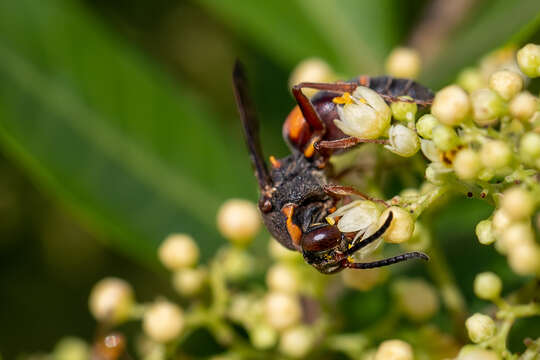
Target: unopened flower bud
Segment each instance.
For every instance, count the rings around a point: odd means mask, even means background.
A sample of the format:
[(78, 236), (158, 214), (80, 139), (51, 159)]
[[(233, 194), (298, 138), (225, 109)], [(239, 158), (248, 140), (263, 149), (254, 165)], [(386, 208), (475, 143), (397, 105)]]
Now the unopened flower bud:
[(421, 222), (417, 221), (411, 239), (401, 244), (403, 248), (409, 251), (426, 251), (430, 247), (431, 243), (431, 236), (428, 230)]
[(341, 277), (343, 282), (345, 286), (352, 289), (362, 291), (366, 291), (370, 290), (375, 286), (385, 281), (388, 276), (388, 271), (383, 268), (376, 268), (374, 269), (367, 269), (362, 271), (358, 271), (355, 269), (346, 269), (341, 272)]
[(373, 90), (367, 87), (359, 86), (345, 101), (344, 106), (337, 106), (337, 111), (340, 118), (334, 120), (335, 125), (346, 134), (352, 136), (365, 139), (375, 139), (382, 135), (389, 125), (391, 118), (391, 110), (381, 96)]
[(300, 286), (298, 275), (291, 266), (286, 265), (278, 263), (274, 265), (267, 271), (266, 278), (266, 282), (269, 289), (273, 291), (295, 294), (299, 290)]
[(510, 216), (502, 209), (498, 209), (493, 213), (492, 224), (493, 229), (496, 231), (497, 235), (502, 233), (511, 223), (512, 221)]
[(221, 251), (220, 255), (222, 267), (223, 272), (228, 279), (235, 281), (240, 280), (245, 278), (251, 274), (254, 266), (254, 262), (252, 257), (248, 253), (242, 249), (236, 248), (229, 248)]
[(470, 338), (474, 343), (479, 343), (488, 339), (492, 337), (495, 333), (496, 328), (493, 320), (488, 316), (478, 313), (476, 313), (467, 319), (465, 324)]
[(451, 127), (442, 124), (435, 127), (432, 132), (433, 141), (438, 149), (442, 151), (447, 151), (451, 150), (455, 148), (459, 145), (459, 139), (454, 129)]
[(260, 216), (257, 208), (255, 204), (249, 201), (240, 199), (229, 199), (219, 209), (217, 217), (217, 222), (218, 228), (221, 234), (235, 245), (245, 246), (250, 244), (260, 228), (261, 224)]
[(520, 187), (514, 186), (504, 191), (501, 203), (501, 208), (514, 220), (518, 220), (527, 218), (531, 216), (534, 210), (535, 204), (534, 199), (532, 194)]
[(530, 78), (534, 78), (540, 76), (540, 45), (530, 43), (521, 48), (517, 53), (517, 61), (522, 72)]
[(275, 329), (279, 331), (290, 327), (298, 323), (301, 319), (302, 311), (298, 298), (296, 296), (279, 292), (270, 292), (266, 297), (264, 303), (264, 310), (266, 322)]
[(394, 294), (400, 308), (403, 312), (405, 316), (414, 321), (424, 321), (432, 317), (439, 310), (439, 300), (436, 292), (433, 286), (421, 279), (404, 279), (394, 282), (393, 287)]
[(476, 227), (475, 231), (478, 239), (481, 244), (486, 245), (492, 244), (496, 240), (492, 230), (492, 221), (490, 220), (481, 220), (476, 226)]
[[(294, 69), (289, 79), (289, 88), (292, 88), (293, 86), (303, 82), (331, 82), (335, 80), (337, 76), (329, 65), (324, 60), (317, 58), (309, 58), (300, 62)], [(302, 90), (305, 95), (311, 97), (319, 90), (306, 88)]]
[(456, 155), (453, 163), (453, 167), (458, 178), (465, 180), (471, 180), (475, 178), (481, 170), (482, 166), (479, 155), (472, 149), (467, 148), (459, 151)]
[(473, 111), (473, 118), (475, 123), (481, 126), (486, 126), (494, 123), (505, 111), (506, 105), (500, 96), (493, 90), (486, 88), (477, 90), (471, 94), (471, 99)]
[(90, 311), (95, 318), (99, 321), (114, 323), (122, 322), (128, 318), (134, 303), (134, 297), (132, 288), (129, 283), (121, 279), (110, 277), (101, 280), (94, 285), (90, 294), (89, 301), (89, 305)]
[(282, 333), (279, 345), (280, 352), (285, 355), (292, 358), (304, 358), (311, 350), (315, 344), (315, 338), (311, 329), (305, 326), (298, 326), (286, 330)]
[(432, 139), (432, 134), (433, 130), (439, 123), (435, 117), (436, 116), (434, 116), (430, 114), (425, 114), (417, 121), (416, 125), (416, 129), (419, 135), (423, 137), (425, 139)]
[(480, 158), (484, 166), (488, 168), (495, 169), (500, 169), (504, 167), (509, 165), (512, 158), (512, 154), (510, 149), (508, 145), (504, 142), (499, 140), (491, 140), (486, 143), (482, 145), (480, 152)]
[(421, 139), (421, 150), (423, 155), (432, 162), (439, 162), (440, 160), (440, 155), (441, 153), (437, 148), (432, 140), (429, 140)]
[(500, 242), (499, 246), (499, 250), (505, 253), (510, 251), (519, 245), (523, 243), (534, 243), (534, 235), (533, 231), (531, 227), (528, 223), (520, 222), (516, 222), (514, 223), (510, 223), (502, 232), (502, 234), (498, 242)]
[(388, 74), (395, 77), (415, 79), (419, 74), (421, 66), (421, 61), (419, 53), (414, 49), (402, 47), (398, 47), (392, 51), (387, 59), (385, 67)]
[(81, 339), (74, 337), (65, 337), (56, 344), (52, 355), (52, 359), (57, 360), (86, 360), (90, 359), (90, 351), (89, 347), (87, 343)]
[(519, 120), (526, 121), (530, 119), (538, 109), (538, 98), (529, 93), (525, 91), (518, 94), (512, 99), (509, 105), (509, 110), (511, 115)]
[(471, 106), (468, 95), (463, 89), (456, 85), (450, 85), (437, 92), (433, 101), (431, 112), (437, 119), (437, 120), (446, 125), (450, 126), (454, 126), (458, 125), (466, 119), (469, 114)]
[(412, 347), (407, 343), (401, 340), (389, 340), (382, 342), (379, 346), (375, 355), (375, 360), (413, 360), (414, 356)]
[(513, 248), (509, 250), (509, 254), (508, 258), (509, 264), (512, 269), (516, 274), (523, 275), (532, 275), (540, 273), (540, 247), (536, 244), (532, 242), (522, 242)]
[(529, 132), (524, 135), (521, 139), (520, 144), (520, 148), (519, 150), (521, 155), (527, 159), (535, 160), (540, 158), (540, 134)]
[(415, 221), (411, 214), (402, 208), (396, 206), (392, 206), (384, 211), (379, 218), (379, 226), (381, 226), (387, 218), (391, 211), (393, 215), (393, 218), (389, 227), (383, 235), (384, 240), (390, 243), (401, 243), (410, 239), (413, 233), (415, 225)]
[(502, 360), (497, 353), (493, 351), (485, 349), (481, 347), (473, 345), (465, 345), (460, 351), (456, 360)]
[(166, 343), (178, 337), (184, 326), (184, 318), (182, 309), (175, 304), (162, 300), (160, 300), (149, 307), (144, 313), (142, 326), (145, 334), (153, 340), (160, 343)]
[(456, 81), (457, 84), (468, 92), (471, 93), (485, 86), (485, 82), (481, 72), (476, 68), (467, 68), (460, 72)]
[(205, 269), (198, 268), (196, 269), (187, 268), (176, 271), (174, 275), (172, 280), (174, 289), (180, 294), (186, 296), (192, 296), (196, 295), (200, 293), (204, 287), (205, 282), (207, 277), (207, 273)]
[[(411, 122), (415, 120), (415, 116), (417, 111), (417, 104), (412, 102), (404, 101), (397, 101), (391, 103), (390, 107), (391, 107), (393, 117), (397, 120), (405, 122)], [(411, 96), (405, 96), (398, 98), (401, 100), (412, 100)]]
[(249, 333), (251, 342), (255, 348), (263, 350), (268, 349), (274, 346), (277, 342), (278, 338), (278, 334), (276, 330), (269, 326), (265, 324), (259, 324), (252, 329)]
[(434, 162), (429, 164), (425, 172), (425, 176), (428, 181), (432, 184), (437, 185), (442, 185), (447, 179), (452, 170), (444, 165), (440, 162)]
[(303, 260), (301, 253), (286, 248), (282, 245), (274, 238), (269, 238), (268, 250), (270, 255), (274, 260), (283, 262), (292, 263), (298, 262)]
[(199, 256), (199, 250), (197, 245), (191, 236), (183, 234), (173, 234), (168, 236), (160, 246), (158, 250), (158, 256), (163, 265), (170, 270), (176, 270), (193, 266), (197, 263)]
[(484, 272), (479, 274), (475, 277), (474, 284), (474, 293), (480, 298), (486, 300), (493, 300), (499, 298), (502, 288), (502, 281), (495, 273), (491, 272)]
[(520, 75), (516, 72), (509, 70), (501, 70), (492, 74), (489, 79), (489, 84), (490, 88), (496, 92), (505, 100), (509, 100), (522, 90), (523, 86), (523, 80)]
[(409, 157), (414, 155), (420, 148), (420, 140), (417, 135), (416, 132), (401, 124), (397, 124), (390, 127), (389, 132), (389, 137), (390, 145), (385, 145), (385, 148), (401, 156), (405, 157)]

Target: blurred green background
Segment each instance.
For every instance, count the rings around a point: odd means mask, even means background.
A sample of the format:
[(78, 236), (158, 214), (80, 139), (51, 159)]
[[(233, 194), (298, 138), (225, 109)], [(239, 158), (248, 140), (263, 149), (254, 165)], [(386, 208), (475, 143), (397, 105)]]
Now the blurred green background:
[[(154, 248), (170, 232), (188, 232), (196, 238), (206, 258), (223, 242), (214, 226), (216, 208), (229, 197), (256, 199), (256, 187), (243, 142), (231, 92), (230, 71), (236, 57), (246, 63), (262, 124), (265, 153), (283, 156), (288, 152), (281, 138), (281, 122), (294, 104), (287, 88), (288, 75), (297, 63), (307, 57), (322, 57), (344, 76), (382, 73), (385, 56), (398, 44), (412, 44), (419, 47), (426, 62), (420, 81), (435, 89), (454, 79), (459, 69), (476, 63), (481, 56), (505, 44), (540, 40), (540, 2), (536, 0), (499, 0), (455, 1), (458, 13), (440, 33), (425, 31), (443, 2), (386, 0), (284, 0), (262, 1), (236, 0), (80, 0), (0, 0), (0, 352), (8, 359), (23, 352), (48, 351), (62, 335), (77, 335), (91, 340), (96, 327), (85, 305), (91, 286), (106, 274), (126, 278), (134, 285), (139, 299), (147, 300), (157, 293), (170, 294), (167, 276), (157, 265)], [(476, 272), (495, 267), (512, 287), (523, 281), (510, 274), (502, 257), (472, 241), (474, 224), (491, 212), (484, 204), (458, 199), (440, 215), (437, 231), (461, 287), (474, 307), (470, 285)], [(540, 325), (530, 325), (524, 333), (540, 332)]]

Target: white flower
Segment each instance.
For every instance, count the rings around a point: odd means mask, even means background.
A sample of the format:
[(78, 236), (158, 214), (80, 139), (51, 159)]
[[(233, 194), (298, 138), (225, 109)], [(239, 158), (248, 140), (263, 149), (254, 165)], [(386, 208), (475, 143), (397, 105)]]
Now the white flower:
[(379, 137), (389, 125), (391, 118), (391, 112), (390, 108), (379, 94), (370, 88), (359, 86), (346, 101), (345, 105), (336, 107), (340, 119), (333, 120), (338, 128), (348, 135), (364, 139), (374, 139)]
[(409, 157), (414, 155), (420, 148), (420, 141), (418, 136), (416, 132), (401, 124), (397, 124), (390, 127), (389, 134), (390, 145), (385, 145), (385, 148), (401, 156), (405, 157)]

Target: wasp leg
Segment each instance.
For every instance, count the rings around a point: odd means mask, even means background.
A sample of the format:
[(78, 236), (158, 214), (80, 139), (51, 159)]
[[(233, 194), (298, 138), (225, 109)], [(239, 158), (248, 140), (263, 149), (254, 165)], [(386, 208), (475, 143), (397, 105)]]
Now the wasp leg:
[(314, 130), (320, 132), (324, 131), (325, 127), (324, 123), (323, 123), (308, 97), (302, 92), (302, 88), (307, 87), (303, 85), (306, 83), (301, 83), (292, 87), (292, 93), (295, 98), (305, 119)]
[(404, 261), (412, 259), (419, 258), (428, 261), (429, 257), (425, 254), (421, 252), (409, 252), (411, 253), (406, 253), (398, 255), (393, 257), (371, 262), (365, 263), (358, 263), (350, 262), (346, 260), (341, 265), (346, 268), (363, 269), (368, 269), (387, 266)]
[(315, 143), (314, 146), (317, 151), (324, 149), (345, 149), (353, 147), (361, 143), (370, 143), (385, 144), (389, 144), (389, 140), (383, 139), (363, 139), (355, 137), (347, 137), (342, 139), (327, 141), (320, 141)]
[(345, 196), (354, 195), (360, 196), (362, 198), (369, 201), (378, 202), (382, 204), (386, 207), (390, 207), (384, 200), (373, 198), (349, 186), (345, 186), (334, 184), (328, 184), (323, 186), (323, 190), (328, 194), (332, 196), (345, 197)]

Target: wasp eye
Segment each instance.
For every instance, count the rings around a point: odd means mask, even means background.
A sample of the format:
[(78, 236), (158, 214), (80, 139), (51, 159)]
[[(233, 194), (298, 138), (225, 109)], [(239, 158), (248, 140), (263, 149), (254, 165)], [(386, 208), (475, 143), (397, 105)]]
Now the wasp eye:
[(302, 239), (302, 249), (309, 251), (321, 251), (328, 250), (338, 245), (341, 238), (341, 233), (336, 226), (326, 226), (311, 231), (305, 234)]

